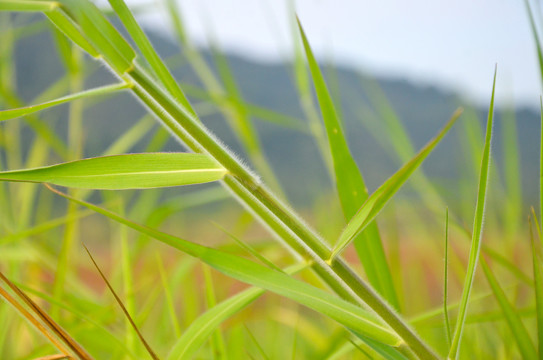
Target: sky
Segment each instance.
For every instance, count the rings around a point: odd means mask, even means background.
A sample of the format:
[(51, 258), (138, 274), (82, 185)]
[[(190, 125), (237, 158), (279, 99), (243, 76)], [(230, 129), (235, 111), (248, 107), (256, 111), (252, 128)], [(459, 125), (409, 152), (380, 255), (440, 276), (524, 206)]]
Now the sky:
[[(380, 76), (403, 78), (420, 85), (432, 85), (456, 92), (480, 105), (489, 105), (494, 67), (498, 65), (497, 105), (538, 106), (541, 88), (535, 48), (523, 0), (457, 0), (453, 1), (403, 0), (368, 1), (364, 0), (297, 0), (294, 5), (311, 44), (318, 58)], [(264, 62), (275, 62), (291, 58), (293, 50), (292, 23), (292, 6), (290, 0), (178, 0), (189, 35), (196, 44), (205, 46), (210, 36), (214, 37), (223, 50)], [(146, 24), (166, 32), (171, 30), (170, 23), (164, 20), (165, 13), (146, 14), (140, 19)], [(131, 0), (128, 4), (137, 4), (140, 0)]]

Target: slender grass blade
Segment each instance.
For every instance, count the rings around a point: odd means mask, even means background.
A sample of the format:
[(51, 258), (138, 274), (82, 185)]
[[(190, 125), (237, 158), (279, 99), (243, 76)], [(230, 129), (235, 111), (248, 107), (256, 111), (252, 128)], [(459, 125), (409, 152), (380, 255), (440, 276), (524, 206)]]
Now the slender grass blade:
[[(336, 112), (332, 97), (328, 89), (301, 24), (297, 18), (299, 29), (319, 103), (328, 139), (333, 165), (336, 185), (345, 218), (348, 222), (368, 197), (368, 191), (360, 170), (350, 152), (340, 119)], [(372, 223), (365, 233), (361, 233), (356, 240), (359, 256), (368, 277), (373, 286), (397, 309), (399, 309), (399, 303), (389, 267), (376, 223)]]
[(112, 7), (123, 23), (145, 58), (149, 63), (152, 69), (162, 83), (174, 98), (181, 103), (186, 110), (194, 116), (196, 116), (196, 114), (180, 87), (168, 69), (135, 19), (131, 11), (123, 0), (108, 0)]
[(519, 149), (517, 137), (517, 126), (514, 108), (506, 109), (502, 117), (503, 121), (503, 158), (506, 190), (507, 190), (508, 205), (505, 208), (504, 224), (507, 234), (510, 239), (514, 239), (520, 227), (521, 216), (522, 212), (522, 184)]
[(129, 88), (131, 86), (126, 83), (117, 84), (100, 87), (94, 89), (83, 91), (63, 97), (54, 100), (39, 104), (13, 109), (0, 111), (0, 121), (10, 120), (15, 118), (29, 115), (49, 108), (79, 99), (95, 96), (104, 95), (117, 91)]
[[(537, 242), (535, 239), (532, 223), (530, 219), (530, 235), (532, 248), (533, 268), (533, 272), (535, 288), (536, 317), (537, 321), (537, 335), (538, 345), (539, 359), (543, 359), (543, 256), (541, 248), (541, 242)], [(538, 221), (535, 217), (534, 221)]]
[(220, 180), (227, 171), (207, 155), (184, 153), (145, 153), (108, 156), (85, 159), (39, 168), (0, 172), (0, 181), (34, 182), (51, 184), (76, 188), (114, 190), (152, 188), (195, 184)]
[(384, 325), (376, 315), (355, 305), (301, 281), (295, 279), (285, 274), (248, 260), (222, 251), (196, 244), (145, 226), (133, 222), (107, 210), (75, 198), (49, 187), (52, 191), (65, 198), (95, 211), (127, 226), (137, 231), (145, 234), (199, 259), (212, 267), (228, 276), (255, 286), (260, 287), (291, 299), (335, 320), (346, 327), (387, 345), (398, 346), (403, 343), (401, 339)]
[(458, 357), (460, 344), (463, 330), (465, 324), (467, 309), (472, 288), (476, 269), (480, 253), (483, 228), (483, 220), (487, 194), (488, 176), (490, 169), (491, 146), (493, 123), (493, 116), (495, 88), (497, 69), (495, 69), (492, 92), (487, 122), (485, 142), (482, 158), (480, 170), (479, 184), (475, 214), (472, 237), (468, 268), (462, 294), (462, 297), (457, 320), (451, 346), (448, 355), (450, 359), (455, 359)]
[(534, 14), (528, 0), (524, 0), (525, 5), (529, 18), (532, 34), (534, 38), (534, 42), (536, 46), (538, 61), (540, 69), (540, 74), (542, 83), (543, 85), (543, 52), (540, 39), (538, 33), (534, 18)]
[(60, 3), (55, 1), (36, 1), (14, 0), (4, 0), (0, 2), (0, 11), (4, 11), (25, 12), (29, 11), (32, 12), (40, 12), (49, 11), (54, 9), (61, 5)]
[(335, 178), (340, 200), (342, 205), (343, 211), (347, 220), (351, 218), (359, 207), (364, 198), (366, 192), (366, 188), (363, 179), (357, 166), (349, 150), (340, 120), (337, 115), (333, 101), (325, 83), (324, 79), (313, 54), (306, 36), (298, 19), (298, 24), (318, 99), (327, 134), (334, 167)]
[(337, 244), (331, 254), (330, 260), (333, 260), (358, 234), (362, 232), (377, 215), (389, 200), (409, 178), (411, 174), (415, 171), (450, 129), (461, 114), (462, 110), (458, 109), (438, 135), (423, 147), (415, 157), (414, 157), (377, 189), (364, 203), (348, 224), (341, 234)]
[(133, 62), (136, 56), (135, 52), (128, 43), (93, 3), (87, 0), (64, 0), (64, 3), (74, 16), (83, 33), (104, 58), (118, 74), (123, 74), (134, 68)]
[(528, 332), (524, 326), (521, 319), (516, 310), (508, 300), (503, 290), (483, 257), (481, 258), (480, 263), (488, 282), (501, 308), (509, 327), (518, 347), (523, 359), (538, 359), (537, 352), (531, 340)]
[[(225, 300), (213, 307), (209, 309), (194, 321), (184, 332), (182, 336), (178, 339), (168, 355), (167, 360), (185, 359), (189, 359), (193, 357), (198, 349), (202, 346), (217, 327), (226, 320), (252, 303), (260, 296), (265, 293), (264, 289), (254, 287), (243, 291)], [(307, 264), (301, 264), (285, 269), (286, 274), (293, 274), (308, 266)]]
[(69, 15), (65, 12), (63, 8), (56, 8), (52, 11), (45, 12), (45, 14), (54, 25), (72, 41), (91, 56), (95, 58), (101, 57), (98, 51), (89, 41), (82, 32), (80, 28)]
[(444, 271), (444, 281), (443, 304), (444, 324), (447, 337), (447, 341), (450, 347), (451, 341), (451, 333), (447, 302), (448, 304), (448, 263), (449, 233), (449, 218), (448, 207), (446, 211), (445, 234), (445, 248)]
[(116, 301), (121, 308), (124, 314), (130, 323), (130, 324), (136, 333), (149, 354), (154, 360), (158, 360), (158, 357), (152, 349), (149, 344), (145, 339), (135, 323), (131, 315), (130, 315), (122, 301), (115, 291), (98, 265), (87, 247), (83, 245), (85, 250), (96, 269), (99, 273), (101, 277), (114, 297)]

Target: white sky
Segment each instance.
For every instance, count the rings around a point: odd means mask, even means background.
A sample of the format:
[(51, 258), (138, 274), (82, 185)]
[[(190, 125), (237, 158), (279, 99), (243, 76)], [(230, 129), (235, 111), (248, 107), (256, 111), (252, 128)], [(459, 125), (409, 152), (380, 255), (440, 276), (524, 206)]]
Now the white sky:
[[(384, 0), (380, 1), (354, 0), (297, 0), (296, 9), (315, 52), (320, 59), (332, 59), (335, 63), (381, 75), (406, 78), (418, 84), (435, 85), (458, 92), (480, 104), (487, 105), (490, 97), (494, 64), (498, 64), (497, 96), (501, 105), (513, 97), (516, 105), (538, 106), (541, 89), (535, 50), (523, 0), (458, 0), (450, 1), (408, 0)], [(214, 34), (222, 49), (262, 61), (280, 61), (292, 53), (290, 6), (288, 0), (179, 0), (188, 32), (196, 44), (205, 45), (210, 33)], [(170, 26), (161, 16), (145, 16), (144, 22), (163, 28)], [(140, 1), (132, 0), (132, 4)]]

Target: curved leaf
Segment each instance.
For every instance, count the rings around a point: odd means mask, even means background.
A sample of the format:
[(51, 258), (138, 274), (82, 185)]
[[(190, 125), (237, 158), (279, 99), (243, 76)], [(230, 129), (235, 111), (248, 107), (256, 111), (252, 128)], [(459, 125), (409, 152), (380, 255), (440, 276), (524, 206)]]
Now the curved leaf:
[(361, 233), (378, 214), (390, 199), (409, 178), (412, 173), (416, 170), (444, 136), (462, 113), (462, 109), (457, 109), (449, 121), (445, 126), (437, 135), (437, 136), (424, 146), (415, 157), (414, 157), (401, 168), (376, 190), (364, 203), (348, 224), (340, 236), (339, 240), (330, 257), (330, 261), (334, 259), (357, 235)]
[[(299, 19), (297, 19), (299, 28), (320, 107), (329, 143), (329, 147), (333, 163), (335, 182), (345, 220), (350, 221), (360, 207), (368, 197), (368, 191), (362, 175), (349, 149), (340, 118), (337, 113), (331, 96), (310, 46)], [(358, 234), (355, 240), (358, 254), (371, 283), (395, 308), (399, 309), (399, 302), (390, 271), (377, 225), (374, 221), (365, 231)]]
[(92, 96), (108, 94), (112, 92), (125, 89), (130, 87), (130, 84), (126, 83), (120, 83), (96, 88), (72, 94), (50, 101), (39, 104), (27, 106), (19, 108), (0, 111), (0, 121), (3, 121), (28, 115), (52, 107), (75, 100)]
[(135, 223), (110, 211), (78, 199), (50, 188), (54, 192), (65, 198), (95, 211), (140, 232), (145, 234), (199, 259), (224, 274), (238, 280), (276, 293), (280, 295), (291, 299), (335, 320), (351, 330), (388, 345), (398, 346), (403, 343), (402, 339), (391, 330), (373, 313), (304, 282), (300, 281), (274, 269), (255, 263), (244, 258), (215, 249), (196, 244), (149, 227)]
[[(237, 294), (225, 300), (208, 310), (195, 320), (191, 324), (184, 332), (182, 336), (178, 339), (168, 355), (167, 360), (182, 359), (188, 359), (193, 357), (195, 353), (204, 343), (220, 324), (253, 302), (259, 297), (265, 293), (264, 289), (252, 287)], [(285, 272), (289, 274), (296, 272), (307, 266), (307, 264), (302, 264), (286, 269)]]

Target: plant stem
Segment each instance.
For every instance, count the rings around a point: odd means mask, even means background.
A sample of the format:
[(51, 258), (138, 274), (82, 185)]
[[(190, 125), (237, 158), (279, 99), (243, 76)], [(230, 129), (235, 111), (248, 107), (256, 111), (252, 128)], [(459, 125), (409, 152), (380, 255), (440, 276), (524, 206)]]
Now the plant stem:
[(316, 262), (313, 268), (331, 288), (341, 296), (353, 302), (366, 304), (378, 314), (404, 341), (421, 359), (438, 359), (436, 355), (374, 290), (354, 273), (346, 263), (339, 259), (330, 264), (326, 263), (331, 251), (322, 239), (290, 209), (269, 191), (254, 174), (232, 155), (220, 141), (216, 138), (192, 115), (181, 107), (139, 67), (136, 66), (122, 77), (134, 85), (132, 89), (140, 100), (146, 104), (172, 133), (193, 151), (210, 155), (229, 171), (222, 183), (239, 198), (243, 204), (275, 234), (300, 256), (308, 256)]

